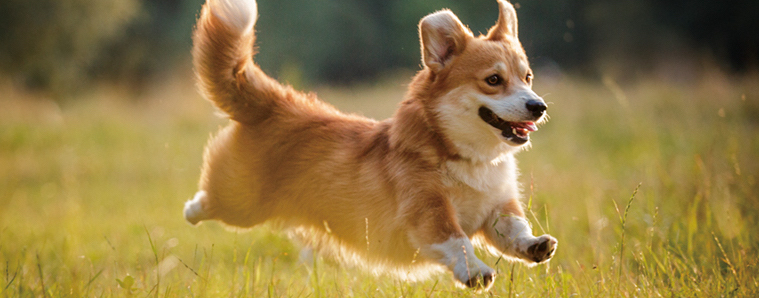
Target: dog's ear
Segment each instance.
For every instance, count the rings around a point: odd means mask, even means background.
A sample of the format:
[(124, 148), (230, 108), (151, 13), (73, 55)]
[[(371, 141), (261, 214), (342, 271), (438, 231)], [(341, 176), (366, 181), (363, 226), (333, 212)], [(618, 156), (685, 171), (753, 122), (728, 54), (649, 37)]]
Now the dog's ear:
[(453, 56), (462, 52), (468, 39), (472, 37), (471, 31), (464, 26), (456, 16), (450, 10), (442, 10), (424, 17), (420, 22), (419, 28), (422, 52), (422, 62), (434, 72), (438, 72), (442, 70)]
[(517, 18), (515, 9), (512, 4), (504, 0), (498, 0), (499, 6), (499, 18), (497, 22), (488, 32), (487, 38), (488, 40), (497, 41), (504, 39), (505, 36), (513, 36), (516, 40), (518, 37)]

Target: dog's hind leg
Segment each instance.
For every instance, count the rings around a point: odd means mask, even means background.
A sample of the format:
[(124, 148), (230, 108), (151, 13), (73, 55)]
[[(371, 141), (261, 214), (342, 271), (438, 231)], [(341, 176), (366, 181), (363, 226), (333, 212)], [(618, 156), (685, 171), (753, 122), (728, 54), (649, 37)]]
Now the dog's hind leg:
[(206, 191), (201, 190), (196, 193), (193, 199), (186, 202), (184, 208), (184, 217), (190, 224), (195, 225), (201, 221), (209, 218), (204, 208), (205, 200), (207, 200), (208, 195)]

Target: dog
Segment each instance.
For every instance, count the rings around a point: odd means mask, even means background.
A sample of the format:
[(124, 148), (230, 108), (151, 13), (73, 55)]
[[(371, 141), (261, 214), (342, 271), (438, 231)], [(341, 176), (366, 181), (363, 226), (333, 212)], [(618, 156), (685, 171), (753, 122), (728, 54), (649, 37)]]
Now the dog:
[(476, 36), (448, 9), (425, 16), (419, 24), (423, 68), (414, 77), (403, 100), (390, 120), (377, 121), (360, 116), (345, 114), (311, 94), (302, 93), (267, 76), (253, 61), (257, 7), (255, 0), (209, 0), (202, 9), (193, 37), (193, 61), (200, 91), (231, 121), (210, 139), (205, 149), (198, 193), (184, 205), (184, 218), (193, 225), (203, 220), (216, 220), (233, 227), (248, 228), (268, 221), (288, 228), (320, 253), (378, 272), (393, 273), (410, 280), (423, 279), (435, 271), (449, 269), (459, 284), (481, 290), (491, 287), (496, 273), (475, 255), (474, 245), (481, 245), (511, 260), (519, 260), (529, 265), (547, 262), (554, 254), (558, 241), (550, 235), (534, 236), (523, 211), (514, 154), (529, 145), (529, 136), (546, 118), (546, 104), (532, 89), (532, 71), (518, 38), (516, 11), (509, 2), (499, 0), (500, 17), (485, 35)]

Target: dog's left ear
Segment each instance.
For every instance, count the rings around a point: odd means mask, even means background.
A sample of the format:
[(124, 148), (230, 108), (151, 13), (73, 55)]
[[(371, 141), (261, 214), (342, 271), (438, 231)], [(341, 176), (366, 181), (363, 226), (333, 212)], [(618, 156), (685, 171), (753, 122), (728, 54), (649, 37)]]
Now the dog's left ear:
[(422, 58), (424, 65), (436, 73), (442, 70), (452, 57), (462, 52), (468, 39), (472, 37), (471, 31), (464, 26), (456, 16), (450, 10), (442, 10), (424, 17), (420, 22), (419, 27), (422, 51)]
[(516, 40), (518, 37), (517, 18), (515, 9), (512, 4), (504, 0), (498, 0), (500, 12), (498, 22), (488, 31), (487, 40), (498, 41), (507, 36), (513, 36)]

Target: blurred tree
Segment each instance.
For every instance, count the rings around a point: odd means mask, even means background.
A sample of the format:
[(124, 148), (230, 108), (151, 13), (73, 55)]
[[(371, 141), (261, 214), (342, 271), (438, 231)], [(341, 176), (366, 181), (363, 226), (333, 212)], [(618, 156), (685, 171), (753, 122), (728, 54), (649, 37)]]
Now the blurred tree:
[(276, 75), (286, 68), (296, 67), (302, 71), (304, 77), (332, 82), (351, 82), (370, 77), (389, 65), (383, 65), (388, 53), (383, 49), (382, 44), (386, 40), (384, 28), (380, 24), (382, 17), (382, 11), (371, 11), (365, 2), (350, 0), (296, 0), (292, 1), (259, 1), (259, 19), (256, 26), (259, 53), (256, 60), (267, 72)]
[(525, 2), (518, 2), (519, 32), (521, 40), (533, 64), (560, 64), (562, 68), (583, 70), (590, 56), (589, 49), (589, 33), (584, 10), (589, 1), (575, 0), (554, 0), (549, 3), (533, 1)]
[(660, 26), (677, 29), (693, 46), (700, 47), (707, 50), (709, 54), (722, 61), (730, 68), (741, 71), (750, 70), (759, 66), (759, 1), (753, 0), (707, 1), (668, 0), (653, 2), (660, 8), (653, 12), (653, 16)]
[[(96, 80), (108, 80), (135, 86), (173, 72), (178, 67), (189, 68), (192, 29), (203, 0), (0, 0), (0, 70), (33, 87), (65, 93)], [(650, 71), (651, 66), (669, 57), (690, 55), (697, 59), (707, 56), (736, 71), (756, 69), (759, 63), (759, 0), (732, 0), (727, 2), (671, 0), (572, 0), (526, 1), (512, 0), (518, 11), (520, 38), (534, 65), (544, 64), (565, 71), (593, 74), (602, 63), (619, 63), (622, 70), (630, 73)], [(256, 60), (268, 73), (295, 84), (324, 83), (342, 84), (371, 79), (395, 68), (419, 69), (420, 59), (417, 23), (426, 14), (448, 7), (475, 33), (486, 33), (498, 17), (496, 0), (259, 0), (259, 18), (257, 25), (259, 54)]]
[(88, 69), (97, 58), (104, 46), (121, 36), (122, 30), (139, 11), (140, 3), (136, 0), (105, 1), (93, 0), (2, 0), (0, 4), (0, 70), (18, 78), (31, 87), (67, 92), (86, 83)]
[(98, 78), (125, 83), (137, 88), (162, 76), (169, 75), (179, 67), (189, 69), (190, 65), (189, 53), (192, 45), (191, 34), (199, 11), (205, 0), (141, 0), (141, 11), (124, 29), (119, 39), (111, 41), (92, 66), (90, 73)]

